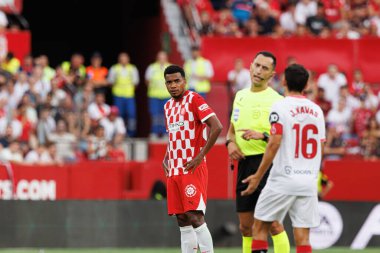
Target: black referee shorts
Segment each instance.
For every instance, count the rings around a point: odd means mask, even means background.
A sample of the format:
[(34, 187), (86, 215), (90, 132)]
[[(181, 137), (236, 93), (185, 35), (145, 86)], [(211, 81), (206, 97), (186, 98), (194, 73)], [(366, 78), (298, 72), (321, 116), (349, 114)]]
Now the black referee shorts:
[(242, 180), (255, 173), (260, 165), (263, 155), (262, 154), (258, 155), (246, 156), (245, 159), (240, 160), (238, 164), (238, 171), (236, 187), (236, 208), (237, 212), (253, 212), (254, 210), (260, 194), (266, 183), (270, 170), (267, 171), (255, 192), (248, 196), (241, 196), (241, 192), (247, 189), (248, 183), (242, 183)]

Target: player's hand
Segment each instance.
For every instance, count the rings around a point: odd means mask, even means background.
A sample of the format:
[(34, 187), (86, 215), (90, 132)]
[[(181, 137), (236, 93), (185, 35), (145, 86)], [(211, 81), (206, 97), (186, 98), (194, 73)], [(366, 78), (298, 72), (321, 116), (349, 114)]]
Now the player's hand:
[(194, 173), (195, 169), (200, 165), (203, 160), (203, 157), (199, 156), (196, 156), (193, 160), (186, 162), (185, 161), (184, 168), (185, 166), (185, 171), (187, 171), (191, 173)]
[(248, 177), (241, 181), (244, 183), (248, 183), (248, 188), (247, 186), (246, 190), (245, 190), (241, 192), (241, 196), (246, 196), (252, 194), (257, 188), (259, 184), (261, 179), (259, 178), (258, 178), (255, 174)]
[(166, 176), (167, 178), (169, 175), (169, 170), (167, 162), (167, 160), (163, 160), (162, 165), (163, 168)]
[(240, 129), (236, 131), (243, 132), (242, 136), (241, 137), (245, 140), (247, 141), (252, 139), (257, 140), (262, 140), (264, 137), (262, 133), (254, 131), (255, 130), (245, 129)]
[(233, 160), (237, 160), (244, 159), (245, 157), (244, 155), (236, 144), (237, 143), (231, 142), (228, 145), (228, 151), (229, 157)]

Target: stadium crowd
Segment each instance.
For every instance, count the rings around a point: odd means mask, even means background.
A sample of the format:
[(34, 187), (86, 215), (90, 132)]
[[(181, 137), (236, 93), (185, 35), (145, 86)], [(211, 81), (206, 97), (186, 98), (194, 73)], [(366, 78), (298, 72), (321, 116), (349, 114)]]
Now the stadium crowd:
[[(86, 159), (125, 160), (125, 155), (122, 145), (128, 135), (133, 138), (133, 133), (127, 131), (128, 120), (120, 115), (120, 110), (118, 106), (105, 104), (105, 89), (113, 84), (112, 78), (116, 64), (109, 70), (101, 64), (102, 59), (100, 54), (94, 54), (91, 59), (91, 65), (85, 68), (82, 54), (73, 54), (70, 61), (64, 62), (54, 69), (50, 67), (48, 58), (45, 54), (37, 57), (26, 56), (22, 63), (9, 52), (6, 59), (2, 64), (0, 71), (0, 159), (4, 160), (37, 164), (58, 164)], [(360, 70), (355, 70), (353, 84), (348, 84), (345, 75), (341, 73), (336, 65), (329, 65), (326, 71), (318, 76), (312, 70), (306, 95), (322, 107), (325, 114), (328, 130), (326, 156), (330, 159), (339, 159), (346, 155), (360, 155), (367, 159), (380, 159), (380, 112), (379, 107), (380, 95), (372, 90), (373, 85), (367, 84)], [(234, 92), (250, 85), (249, 73), (241, 60), (237, 60), (235, 68), (229, 73), (228, 78)], [(281, 83), (282, 75), (272, 79), (271, 86), (280, 93), (284, 92)], [(295, 58), (289, 57), (289, 64), (296, 62)], [(120, 53), (119, 62), (125, 55), (129, 59), (125, 53)]]
[[(366, 83), (361, 71), (357, 68), (353, 74), (354, 78), (350, 85), (345, 75), (340, 71), (337, 65), (332, 64), (327, 67), (326, 72), (318, 75), (314, 71), (310, 70), (310, 76), (307, 90), (305, 92), (305, 96), (320, 105), (324, 113), (327, 125), (327, 140), (325, 154), (325, 159), (340, 159), (345, 156), (362, 157), (365, 159), (374, 160), (380, 159), (380, 95), (377, 85)], [(242, 59), (237, 59), (233, 70), (228, 73), (228, 79), (233, 93), (242, 88), (250, 87), (250, 81), (249, 70), (245, 68)], [(271, 86), (281, 94), (285, 93), (281, 84), (282, 74), (272, 79)], [(288, 57), (288, 64), (297, 63), (297, 60), (293, 57)]]
[[(281, 37), (308, 37), (348, 39), (356, 39), (368, 37), (380, 37), (380, 0), (210, 0), (176, 0), (181, 6), (194, 36), (198, 35), (205, 36), (253, 37), (262, 36), (268, 36), (276, 38)], [(195, 15), (193, 10), (196, 10)]]
[[(136, 127), (137, 123), (134, 86), (141, 84), (138, 70), (131, 62), (127, 53), (120, 53), (118, 60), (110, 69), (102, 65), (102, 56), (98, 53), (94, 53), (86, 67), (84, 58), (79, 52), (72, 55), (70, 61), (66, 61), (55, 68), (50, 67), (47, 55), (35, 57), (28, 55), (20, 61), (9, 51), (0, 64), (0, 161), (9, 161), (32, 164), (61, 164), (67, 162), (74, 162), (84, 159), (95, 160), (99, 159), (123, 161), (127, 158), (123, 146), (127, 137), (136, 137)], [(380, 32), (373, 27), (380, 26), (380, 0), (365, 1), (361, 0), (344, 1), (324, 0), (318, 3), (312, 0), (289, 1), (271, 0), (250, 1), (240, 0), (226, 1), (178, 0), (186, 14), (187, 7), (191, 5), (198, 8), (203, 26), (199, 33), (203, 35), (244, 36), (279, 35), (283, 36), (296, 35), (301, 27), (305, 36), (328, 34), (337, 36), (347, 24), (346, 37), (357, 38)], [(380, 159), (380, 94), (374, 85), (368, 84), (359, 69), (355, 70), (353, 82), (350, 84), (337, 65), (328, 65), (325, 73), (316, 73), (311, 70), (308, 88), (304, 94), (321, 106), (324, 112), (328, 126), (326, 159), (339, 159), (348, 155), (357, 155), (365, 159), (374, 160)], [(166, 52), (158, 52), (156, 61), (149, 66), (145, 73), (145, 83), (148, 87), (148, 93), (152, 126), (152, 133), (161, 137), (165, 135), (165, 130), (162, 112), (163, 103), (170, 97), (161, 82), (163, 68), (169, 65)], [(210, 80), (213, 75), (212, 63), (201, 56), (199, 48), (193, 48), (192, 53), (193, 59), (186, 62), (185, 67), (190, 85), (198, 80), (198, 84), (193, 85), (196, 91), (198, 86), (204, 90), (197, 91), (205, 97), (210, 90)], [(241, 59), (237, 59), (235, 66), (227, 76), (233, 94), (238, 90), (250, 86), (250, 75)], [(272, 79), (271, 86), (280, 93), (285, 93), (281, 84), (282, 74)], [(203, 77), (193, 71), (195, 64), (204, 64), (206, 70)], [(289, 57), (288, 64), (298, 62), (294, 57)], [(308, 5), (314, 6), (315, 11), (309, 11)], [(106, 99), (112, 91), (113, 99)], [(301, 14), (296, 14), (299, 8), (303, 9)], [(7, 23), (2, 22), (0, 26), (4, 28)], [(191, 15), (186, 15), (191, 23)], [(323, 25), (313, 25), (314, 21)]]

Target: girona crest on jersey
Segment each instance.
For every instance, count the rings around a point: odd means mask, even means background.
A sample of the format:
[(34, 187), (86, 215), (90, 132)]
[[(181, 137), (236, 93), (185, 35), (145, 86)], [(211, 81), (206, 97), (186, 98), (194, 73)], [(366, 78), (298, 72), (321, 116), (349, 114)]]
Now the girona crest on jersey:
[(190, 184), (186, 186), (185, 189), (185, 193), (187, 197), (191, 197), (195, 196), (197, 191), (195, 186), (192, 184)]

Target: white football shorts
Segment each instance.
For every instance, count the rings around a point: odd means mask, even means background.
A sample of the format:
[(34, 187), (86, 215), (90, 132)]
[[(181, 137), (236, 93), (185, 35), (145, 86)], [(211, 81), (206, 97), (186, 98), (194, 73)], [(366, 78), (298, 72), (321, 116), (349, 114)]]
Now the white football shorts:
[(298, 228), (308, 228), (317, 227), (320, 222), (320, 218), (318, 208), (318, 200), (317, 196), (300, 196), (288, 195), (275, 192), (267, 188), (264, 188), (260, 195), (255, 209), (254, 216), (256, 219), (267, 222), (278, 221), (282, 223), (285, 217), (288, 212), (292, 222), (292, 226)]

